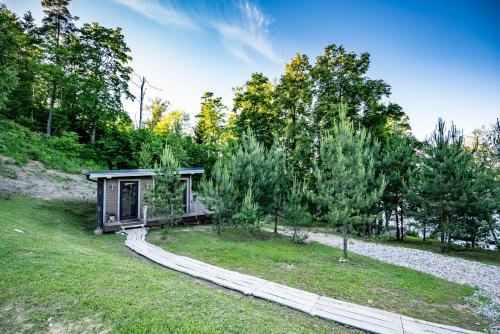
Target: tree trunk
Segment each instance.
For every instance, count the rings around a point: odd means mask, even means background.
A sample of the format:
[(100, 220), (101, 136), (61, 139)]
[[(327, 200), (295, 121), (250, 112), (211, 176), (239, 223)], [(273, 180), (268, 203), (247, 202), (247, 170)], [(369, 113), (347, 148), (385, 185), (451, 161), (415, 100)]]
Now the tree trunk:
[(138, 125), (139, 129), (142, 128), (142, 122), (143, 108), (143, 104), (145, 93), (144, 87), (146, 82), (146, 78), (143, 76), (141, 81), (140, 92), (140, 102), (139, 119), (139, 123)]
[(423, 240), (425, 243), (426, 239), (426, 224), (423, 224)]
[(400, 224), (401, 230), (400, 234), (401, 240), (404, 240), (404, 225), (403, 214), (402, 205), (400, 208)]
[(400, 238), (400, 231), (399, 220), (399, 216), (397, 206), (395, 210), (396, 226), (396, 238), (399, 242)]
[(388, 231), (389, 229), (390, 212), (390, 210), (386, 210), (384, 215), (385, 217), (385, 230)]
[(57, 84), (56, 86), (55, 80), (52, 85), (52, 89), (50, 102), (49, 113), (47, 121), (47, 125), (46, 132), (47, 137), (50, 137), (52, 132), (52, 122), (54, 109), (56, 94)]
[(347, 258), (347, 232), (348, 228), (347, 223), (346, 221), (343, 225), (343, 256), (346, 260)]
[(275, 210), (275, 217), (274, 232), (276, 235), (278, 232), (277, 228), (278, 224), (278, 212), (279, 211)]
[(440, 241), (443, 246), (445, 242), (445, 234), (444, 221), (444, 217), (442, 209), (441, 208), (440, 215), (440, 223), (439, 221), (440, 227), (439, 225), (440, 231)]
[(92, 127), (91, 140), (91, 145), (94, 145), (96, 136), (96, 122), (94, 119)]

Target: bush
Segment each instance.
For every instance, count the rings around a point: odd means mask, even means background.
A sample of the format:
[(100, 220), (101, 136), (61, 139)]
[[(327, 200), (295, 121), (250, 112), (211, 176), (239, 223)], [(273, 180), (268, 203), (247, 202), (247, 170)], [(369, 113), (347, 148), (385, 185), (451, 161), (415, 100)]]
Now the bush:
[(13, 158), (17, 164), (22, 165), (27, 163), (29, 159), (40, 161), (48, 168), (56, 169), (71, 173), (80, 173), (85, 169), (100, 169), (101, 167), (94, 160), (85, 158), (85, 154), (86, 150), (85, 145), (80, 144), (76, 133), (70, 132), (65, 132), (59, 137), (53, 136), (48, 138), (43, 134), (35, 132), (31, 132), (29, 129), (8, 120), (0, 120), (0, 154)]

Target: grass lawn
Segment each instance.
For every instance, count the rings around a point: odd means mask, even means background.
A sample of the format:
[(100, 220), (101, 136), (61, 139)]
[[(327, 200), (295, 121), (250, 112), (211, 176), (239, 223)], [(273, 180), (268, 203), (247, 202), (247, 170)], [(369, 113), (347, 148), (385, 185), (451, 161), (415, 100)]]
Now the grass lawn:
[(430, 321), (459, 326), (471, 329), (484, 329), (487, 321), (474, 315), (465, 304), (464, 298), (473, 294), (474, 290), (470, 287), (449, 282), (427, 274), (388, 264), (365, 257), (351, 254), (349, 263), (340, 265), (337, 261), (342, 251), (313, 242), (306, 246), (293, 243), (288, 238), (263, 232), (253, 235), (236, 230), (227, 230), (219, 236), (208, 227), (197, 228), (158, 229), (150, 232), (147, 237), (149, 241), (175, 253), (189, 256), (216, 265), (298, 288), (343, 300), (379, 308)]
[(441, 243), (437, 240), (428, 239), (424, 243), (421, 238), (406, 236), (403, 241), (398, 241), (394, 239), (369, 239), (366, 241), (373, 241), (382, 243), (393, 246), (398, 246), (419, 249), (433, 252), (445, 255), (457, 257), (478, 262), (500, 266), (500, 251), (496, 250), (489, 250), (476, 248), (472, 249), (454, 245), (448, 254), (442, 253), (442, 248)]
[(57, 201), (45, 201), (24, 197), (14, 197), (0, 200), (0, 314), (0, 333), (31, 333), (35, 332), (76, 333), (87, 332), (148, 333), (309, 333), (354, 332), (339, 325), (303, 314), (269, 302), (243, 296), (163, 268), (136, 255), (123, 246), (123, 236), (112, 234), (94, 237), (95, 206), (84, 203)]

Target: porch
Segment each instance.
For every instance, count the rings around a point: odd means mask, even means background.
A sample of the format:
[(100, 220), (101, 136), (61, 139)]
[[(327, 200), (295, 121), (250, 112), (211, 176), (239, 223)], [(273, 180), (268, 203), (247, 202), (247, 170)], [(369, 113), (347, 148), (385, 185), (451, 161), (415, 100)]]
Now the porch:
[[(110, 221), (104, 222), (102, 227), (104, 232), (113, 232), (132, 228), (151, 227), (161, 226), (163, 217), (157, 217), (153, 216), (145, 219), (135, 218)], [(182, 224), (201, 224), (209, 222), (211, 219), (211, 215), (199, 200), (192, 200), (185, 208), (185, 213), (182, 214)]]

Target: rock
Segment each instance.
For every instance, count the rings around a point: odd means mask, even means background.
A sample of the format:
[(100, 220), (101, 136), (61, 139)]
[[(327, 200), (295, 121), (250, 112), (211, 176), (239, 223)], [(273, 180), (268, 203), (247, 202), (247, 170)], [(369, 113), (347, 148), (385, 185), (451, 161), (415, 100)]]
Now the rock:
[(12, 230), (16, 231), (14, 232), (22, 233), (26, 233), (24, 231), (16, 228)]

